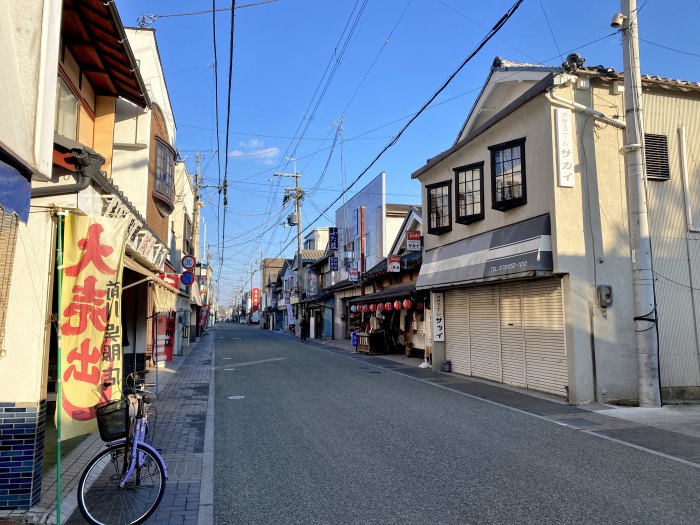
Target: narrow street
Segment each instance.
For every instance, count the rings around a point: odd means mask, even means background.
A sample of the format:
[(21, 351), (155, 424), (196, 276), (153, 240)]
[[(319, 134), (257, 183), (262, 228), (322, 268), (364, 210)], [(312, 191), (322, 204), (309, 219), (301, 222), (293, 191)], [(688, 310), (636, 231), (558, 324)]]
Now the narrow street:
[[(216, 394), (215, 406), (214, 521), (221, 524), (330, 523), (417, 523), (697, 523), (700, 509), (697, 496), (700, 468), (619, 443), (552, 421), (451, 390), (451, 375), (410, 377), (367, 356), (334, 351), (317, 343), (303, 344), (291, 337), (237, 324), (221, 324), (216, 329), (215, 368)], [(561, 404), (562, 412), (576, 408)]]

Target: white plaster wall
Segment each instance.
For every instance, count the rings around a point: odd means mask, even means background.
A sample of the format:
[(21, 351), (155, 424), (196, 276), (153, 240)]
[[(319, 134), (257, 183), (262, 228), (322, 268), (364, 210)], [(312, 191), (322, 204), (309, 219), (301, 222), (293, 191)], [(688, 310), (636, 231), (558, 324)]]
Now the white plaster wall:
[(386, 257), (391, 249), (392, 246), (400, 232), (401, 227), (406, 217), (386, 217), (386, 234), (384, 240), (383, 253), (383, 257)]
[(19, 227), (14, 264), (13, 268), (5, 330), (5, 343), (6, 355), (0, 358), (0, 400), (33, 403), (45, 398), (48, 359), (45, 353), (48, 341), (47, 323), (54, 257), (54, 225), (48, 212), (32, 212), (27, 225), (20, 223)]
[(147, 214), (148, 190), (148, 171), (150, 134), (151, 126), (151, 114), (123, 99), (117, 99), (116, 106), (113, 156), (112, 163), (112, 180), (135, 207), (144, 218)]
[(125, 30), (134, 55), (138, 62), (140, 72), (152, 101), (158, 104), (163, 112), (168, 132), (172, 146), (176, 141), (176, 131), (174, 118), (160, 58), (154, 29), (142, 29), (126, 28)]
[[(24, 0), (0, 0), (0, 61), (4, 65), (0, 78), (0, 99), (6, 102), (0, 105), (0, 141), (10, 148), (25, 161), (44, 175), (50, 178), (55, 101), (56, 75), (58, 64), (58, 44), (60, 21), (61, 0), (51, 0), (28, 2)], [(37, 120), (41, 120), (41, 125), (37, 127)]]
[[(624, 160), (618, 150), (623, 144), (622, 131), (615, 127), (603, 124), (580, 112), (573, 112), (575, 177), (575, 188), (556, 187), (556, 173), (552, 173), (551, 185), (554, 189), (555, 210), (552, 216), (554, 265), (556, 271), (569, 274), (564, 293), (568, 298), (567, 318), (570, 345), (574, 351), (570, 363), (570, 394), (579, 401), (593, 400), (593, 355), (595, 351), (598, 399), (633, 399), (637, 397), (637, 376), (629, 236), (627, 214)], [(557, 95), (607, 113), (618, 113), (613, 108), (621, 108), (621, 97), (610, 93), (609, 87), (601, 86), (583, 90), (564, 87), (557, 89)], [(613, 306), (604, 311), (599, 307), (596, 287), (599, 283), (613, 286)], [(557, 165), (552, 151), (552, 166)]]

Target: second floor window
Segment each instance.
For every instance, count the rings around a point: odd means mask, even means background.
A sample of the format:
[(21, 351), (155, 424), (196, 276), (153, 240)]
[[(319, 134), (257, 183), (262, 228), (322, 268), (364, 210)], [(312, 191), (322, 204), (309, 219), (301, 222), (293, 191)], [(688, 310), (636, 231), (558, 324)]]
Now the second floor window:
[(426, 186), (427, 193), (429, 221), (428, 226), (428, 233), (433, 234), (440, 234), (451, 230), (451, 181)]
[(73, 140), (77, 140), (79, 105), (79, 101), (63, 79), (58, 78), (57, 89), (57, 102), (56, 106), (55, 131), (56, 134)]
[(482, 162), (453, 169), (455, 173), (456, 201), (456, 222), (464, 224), (468, 224), (480, 220), (484, 218), (483, 197), (483, 162)]
[(167, 147), (163, 142), (156, 141), (157, 147), (156, 156), (155, 179), (155, 190), (159, 193), (168, 198), (172, 199), (174, 187), (174, 155), (171, 149)]
[(492, 189), (492, 208), (501, 211), (505, 211), (526, 203), (526, 182), (524, 138), (488, 147), (491, 151)]

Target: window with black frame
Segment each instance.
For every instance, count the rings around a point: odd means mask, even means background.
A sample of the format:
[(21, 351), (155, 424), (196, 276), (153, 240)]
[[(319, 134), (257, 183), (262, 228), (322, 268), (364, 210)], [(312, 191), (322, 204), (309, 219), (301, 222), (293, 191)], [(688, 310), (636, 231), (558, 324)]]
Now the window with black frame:
[(455, 176), (456, 198), (456, 222), (463, 224), (469, 224), (484, 218), (483, 197), (483, 162), (480, 162), (460, 167), (454, 168)]
[(155, 190), (168, 198), (172, 199), (173, 193), (174, 179), (173, 175), (174, 171), (174, 152), (158, 139), (157, 142), (156, 162), (155, 177)]
[(428, 202), (429, 219), (428, 230), (428, 234), (440, 234), (451, 230), (452, 225), (451, 212), (451, 181), (426, 186)]
[(508, 210), (526, 203), (526, 179), (524, 138), (488, 147), (491, 151), (492, 191), (492, 208), (501, 211)]

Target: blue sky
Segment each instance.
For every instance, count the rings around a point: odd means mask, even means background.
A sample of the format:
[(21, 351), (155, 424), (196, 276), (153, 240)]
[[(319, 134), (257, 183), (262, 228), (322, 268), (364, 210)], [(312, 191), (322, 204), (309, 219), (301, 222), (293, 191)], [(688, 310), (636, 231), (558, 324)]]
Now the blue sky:
[[(303, 226), (331, 226), (335, 208), (345, 202), (342, 198), (324, 216), (320, 213), (365, 169), (410, 118), (420, 108), (463, 61), (516, 0), (280, 0), (236, 10), (228, 144), (226, 149), (230, 11), (216, 12), (219, 125), (219, 144), (216, 139), (214, 71), (214, 44), (211, 13), (185, 16), (161, 16), (212, 10), (211, 0), (116, 0), (124, 26), (135, 27), (141, 14), (157, 15), (153, 22), (177, 126), (176, 147), (194, 175), (196, 148), (202, 149), (204, 184), (216, 186), (225, 174), (229, 184), (226, 220), (215, 188), (204, 189), (206, 240), (215, 270), (221, 267), (219, 298), (225, 306), (236, 288), (250, 282), (250, 265), (263, 257), (292, 256), (297, 230), (280, 226), (290, 209), (282, 206), (284, 187), (294, 181), (272, 177), (274, 172), (293, 172), (294, 164), (284, 158), (293, 154), (307, 195), (303, 207)], [(452, 81), (427, 111), (423, 113), (347, 194), (347, 199), (383, 170), (387, 173), (387, 203), (420, 203), (420, 185), (409, 175), (436, 154), (451, 146), (496, 56), (529, 63), (559, 66), (569, 52), (579, 52), (590, 66), (601, 64), (622, 71), (621, 39), (608, 24), (621, 5), (615, 0), (525, 0), (509, 22)], [(700, 38), (696, 37), (700, 18), (700, 0), (639, 0), (641, 73), (700, 82)], [(230, 7), (230, 0), (216, 0), (217, 9)], [(236, 0), (241, 7), (261, 0)]]

